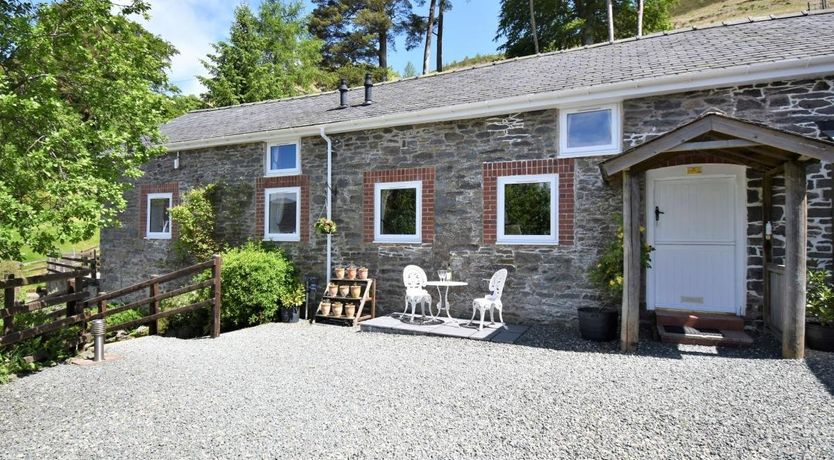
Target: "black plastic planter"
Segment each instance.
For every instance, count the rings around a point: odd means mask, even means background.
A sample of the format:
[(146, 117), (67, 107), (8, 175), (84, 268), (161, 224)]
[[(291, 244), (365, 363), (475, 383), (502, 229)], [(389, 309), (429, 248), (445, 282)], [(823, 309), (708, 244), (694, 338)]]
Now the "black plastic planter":
[(587, 340), (603, 342), (614, 340), (616, 338), (618, 317), (618, 312), (610, 310), (602, 310), (595, 308), (587, 307), (577, 308), (578, 313), (580, 333), (582, 338)]
[(297, 306), (293, 308), (280, 308), (280, 321), (287, 323), (295, 323), (299, 321), (299, 310)]
[(818, 323), (807, 322), (806, 325), (806, 344), (812, 349), (821, 351), (834, 352), (834, 327), (828, 326), (823, 326)]

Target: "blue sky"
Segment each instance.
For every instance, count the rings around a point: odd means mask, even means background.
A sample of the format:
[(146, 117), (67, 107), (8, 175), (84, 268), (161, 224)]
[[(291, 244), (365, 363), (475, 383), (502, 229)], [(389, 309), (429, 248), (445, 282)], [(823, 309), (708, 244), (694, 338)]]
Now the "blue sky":
[[(204, 89), (194, 76), (204, 74), (204, 68), (200, 62), (211, 50), (210, 44), (227, 37), (235, 6), (241, 2), (230, 0), (151, 0), (152, 16), (145, 24), (149, 30), (172, 43), (181, 52), (172, 60), (171, 80), (187, 94), (198, 94)], [(445, 16), (444, 61), (448, 62), (477, 54), (494, 53), (498, 44), (493, 38), (497, 27), (499, 0), (455, 0), (454, 9)], [(402, 41), (398, 40), (395, 51), (389, 49), (389, 65), (401, 73), (409, 60), (413, 63), (419, 72), (422, 60), (422, 48), (407, 52)], [(260, 0), (244, 0), (256, 8)], [(310, 0), (304, 0), (309, 13), (312, 9)], [(431, 60), (433, 68), (435, 59), (433, 54)]]

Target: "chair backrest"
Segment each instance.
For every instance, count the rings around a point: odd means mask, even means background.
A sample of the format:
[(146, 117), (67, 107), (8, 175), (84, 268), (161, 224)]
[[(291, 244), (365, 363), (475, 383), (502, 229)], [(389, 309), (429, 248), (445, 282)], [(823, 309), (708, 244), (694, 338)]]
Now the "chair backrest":
[(489, 288), (492, 293), (493, 300), (500, 300), (504, 287), (508, 273), (506, 269), (500, 269), (494, 273), (491, 279), (489, 284)]
[(422, 288), (426, 286), (427, 280), (427, 276), (423, 269), (415, 265), (407, 265), (403, 271), (403, 280), (406, 288)]

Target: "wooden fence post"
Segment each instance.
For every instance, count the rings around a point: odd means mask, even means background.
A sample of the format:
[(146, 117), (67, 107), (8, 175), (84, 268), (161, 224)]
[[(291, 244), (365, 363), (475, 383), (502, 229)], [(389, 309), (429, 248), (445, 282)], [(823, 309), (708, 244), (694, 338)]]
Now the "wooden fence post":
[(213, 300), (212, 313), (211, 336), (213, 338), (217, 338), (220, 334), (221, 299), (221, 267), (222, 261), (220, 255), (214, 255), (213, 257), (212, 276), (214, 281), (211, 288), (211, 292)]
[[(15, 301), (15, 287), (8, 287), (4, 289), (4, 308), (8, 309), (14, 307)], [(13, 320), (13, 316), (9, 316), (3, 319), (3, 335), (6, 335), (14, 331)], [(15, 279), (15, 274), (9, 274), (6, 279), (10, 281)]]
[[(149, 335), (158, 335), (158, 327), (159, 323), (156, 318), (149, 323)], [(149, 315), (154, 315), (159, 313), (159, 302), (154, 300), (149, 303)], [(155, 282), (150, 285), (149, 290), (149, 297), (152, 298), (156, 297), (159, 293), (159, 284)], [(159, 277), (158, 275), (152, 275), (152, 279), (155, 279)]]
[[(107, 309), (107, 301), (106, 299), (102, 299), (100, 300), (99, 300), (97, 305), (98, 313), (102, 314), (106, 313)], [(97, 293), (98, 296), (104, 296), (108, 293), (102, 291)]]

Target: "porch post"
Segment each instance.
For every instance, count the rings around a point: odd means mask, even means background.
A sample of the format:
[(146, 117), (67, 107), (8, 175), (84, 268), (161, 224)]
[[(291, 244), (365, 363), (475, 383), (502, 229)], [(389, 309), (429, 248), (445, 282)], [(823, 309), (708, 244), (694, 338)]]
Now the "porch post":
[(785, 261), (784, 318), (782, 342), (782, 353), (784, 358), (802, 359), (804, 355), (805, 335), (807, 233), (807, 202), (805, 167), (794, 160), (785, 164), (785, 184), (786, 188), (785, 207)]
[(641, 278), (641, 263), (640, 206), (639, 175), (627, 169), (623, 174), (623, 236), (624, 258), (623, 271), (624, 275), (621, 317), (621, 330), (620, 347), (622, 352), (630, 352), (636, 350), (639, 340), (639, 309)]

